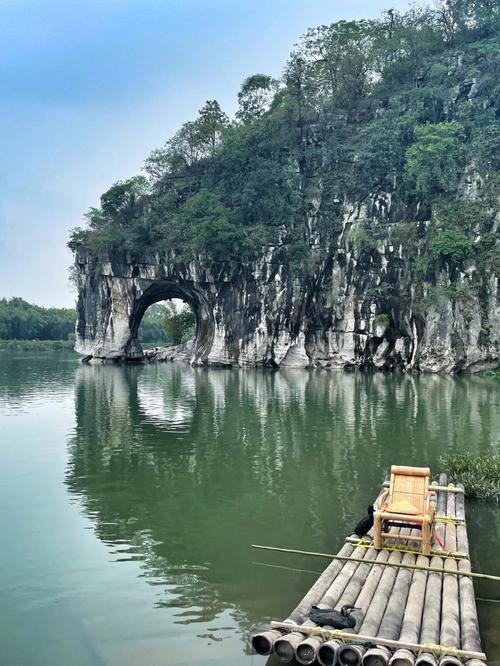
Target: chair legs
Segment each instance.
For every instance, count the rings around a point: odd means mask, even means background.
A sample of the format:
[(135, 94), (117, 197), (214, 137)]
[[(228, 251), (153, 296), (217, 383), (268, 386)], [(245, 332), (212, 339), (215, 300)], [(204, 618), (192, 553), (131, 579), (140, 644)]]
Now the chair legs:
[[(431, 554), (432, 531), (433, 524), (430, 516), (424, 516), (421, 526), (421, 547), (423, 555), (430, 556)], [(382, 534), (383, 522), (382, 511), (374, 511), (374, 520), (373, 533), (374, 531), (373, 545), (375, 549), (379, 550), (383, 548), (383, 539)], [(396, 534), (394, 538), (398, 538)]]
[(378, 550), (382, 549), (382, 517), (380, 511), (374, 511), (374, 537), (373, 542), (374, 548)]
[(422, 551), (423, 555), (430, 556), (431, 552), (431, 527), (430, 516), (424, 516), (422, 526)]

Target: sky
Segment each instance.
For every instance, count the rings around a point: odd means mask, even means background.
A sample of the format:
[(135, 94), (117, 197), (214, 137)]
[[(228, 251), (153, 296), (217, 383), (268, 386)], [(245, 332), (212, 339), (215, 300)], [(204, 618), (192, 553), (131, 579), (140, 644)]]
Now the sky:
[(67, 272), (73, 258), (66, 246), (70, 229), (83, 224), (83, 215), (90, 206), (98, 205), (100, 195), (115, 181), (137, 175), (151, 150), (162, 145), (184, 122), (194, 118), (207, 99), (217, 99), (227, 114), (234, 114), (240, 84), (249, 74), (264, 73), (278, 77), (294, 44), (307, 28), (343, 19), (376, 17), (388, 7), (406, 9), (410, 2), (401, 0), (203, 0), (0, 0), (0, 297), (18, 296), (43, 306), (73, 306), (76, 296)]

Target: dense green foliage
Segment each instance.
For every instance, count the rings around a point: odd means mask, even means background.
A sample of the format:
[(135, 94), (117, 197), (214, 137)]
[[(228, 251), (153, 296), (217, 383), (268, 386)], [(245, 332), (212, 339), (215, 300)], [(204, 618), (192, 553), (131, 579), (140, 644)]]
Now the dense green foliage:
[[(231, 122), (215, 100), (207, 102), (195, 120), (188, 122), (161, 148), (154, 151), (146, 161), (143, 175), (115, 184), (101, 197), (101, 206), (88, 211), (86, 228), (73, 231), (69, 245), (74, 251), (82, 245), (98, 254), (122, 249), (140, 256), (148, 252), (173, 250), (180, 259), (206, 253), (215, 260), (246, 259), (268, 245), (281, 246), (283, 260), (298, 268), (304, 267), (311, 241), (310, 215), (314, 208), (315, 228), (325, 246), (335, 241), (341, 228), (342, 207), (349, 202), (362, 202), (382, 192), (392, 195), (391, 212), (373, 228), (357, 229), (349, 239), (363, 252), (388, 239), (390, 224), (414, 225), (405, 236), (415, 240), (417, 223), (431, 219), (424, 262), (420, 256), (414, 267), (416, 277), (424, 278), (439, 261), (455, 266), (475, 257), (481, 266), (499, 268), (492, 227), (500, 157), (499, 4), (491, 0), (441, 0), (435, 9), (415, 8), (405, 13), (389, 10), (378, 20), (343, 21), (307, 30), (290, 57), (280, 81), (259, 73), (245, 79), (238, 96), (239, 110)], [(466, 181), (470, 173), (477, 173), (479, 184), (474, 195), (467, 195)]]
[(175, 305), (173, 301), (165, 301), (154, 304), (147, 309), (140, 323), (138, 334), (139, 341), (143, 344), (152, 344), (159, 345), (172, 344), (176, 345), (187, 340), (194, 335), (195, 318), (192, 310), (187, 304), (183, 304), (180, 308)]
[(441, 123), (421, 125), (414, 128), (414, 142), (407, 148), (405, 156), (405, 175), (407, 180), (419, 194), (429, 197), (436, 191), (446, 192), (455, 191), (463, 162), (464, 145), (461, 139), (463, 132), (463, 128), (460, 124), (453, 122), (447, 123)]
[(46, 308), (31, 304), (20, 298), (0, 299), (0, 340), (66, 340), (74, 338), (75, 318), (75, 310), (67, 308)]
[[(68, 308), (46, 308), (28, 303), (19, 297), (10, 299), (0, 299), (0, 349), (38, 351), (57, 349), (71, 349), (74, 344), (74, 334), (76, 314), (74, 309)], [(160, 304), (156, 304), (148, 308), (141, 322), (139, 330), (139, 338), (142, 343), (164, 343), (174, 341), (166, 332), (168, 313), (166, 308)]]
[(152, 343), (162, 344), (170, 342), (165, 330), (165, 309), (162, 303), (157, 303), (150, 306), (146, 311), (141, 321), (138, 332), (138, 337), (140, 342), (149, 344)]
[(469, 497), (473, 497), (493, 501), (500, 501), (500, 455), (492, 453), (481, 456), (468, 452), (454, 454), (446, 454), (441, 460), (443, 467), (449, 474), (452, 481), (456, 483), (463, 483), (465, 490), (465, 494)]
[(165, 331), (169, 340), (175, 345), (184, 342), (194, 335), (195, 319), (192, 309), (188, 306), (184, 305), (178, 310), (172, 301), (168, 301), (164, 307), (164, 323)]

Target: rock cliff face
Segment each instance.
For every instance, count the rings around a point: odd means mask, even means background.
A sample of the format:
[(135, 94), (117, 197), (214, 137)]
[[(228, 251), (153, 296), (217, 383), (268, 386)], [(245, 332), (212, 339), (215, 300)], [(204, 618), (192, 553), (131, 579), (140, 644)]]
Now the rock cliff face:
[(391, 199), (378, 196), (365, 205), (344, 207), (342, 230), (335, 243), (326, 247), (314, 230), (314, 210), (310, 219), (312, 256), (302, 266), (283, 261), (279, 247), (269, 249), (254, 261), (214, 263), (201, 257), (189, 263), (177, 261), (176, 256), (155, 254), (135, 261), (125, 254), (98, 258), (82, 250), (75, 253), (79, 289), (76, 351), (89, 358), (140, 361), (144, 354), (136, 338), (143, 312), (154, 302), (170, 298), (182, 298), (193, 308), (198, 326), (191, 361), (195, 365), (346, 368), (365, 367), (442, 372), (477, 371), (498, 366), (500, 318), (497, 277), (470, 262), (461, 273), (443, 263), (431, 282), (411, 283), (409, 265), (422, 249), (418, 238), (425, 236), (426, 222), (410, 223), (417, 234), (405, 241), (399, 228), (399, 242), (360, 243), (356, 231), (367, 220), (386, 224)]

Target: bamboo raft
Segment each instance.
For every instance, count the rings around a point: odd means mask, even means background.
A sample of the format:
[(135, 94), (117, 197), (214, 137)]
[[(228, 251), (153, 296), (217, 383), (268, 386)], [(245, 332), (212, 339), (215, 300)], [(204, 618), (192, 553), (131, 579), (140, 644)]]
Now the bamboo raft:
[[(433, 666), (486, 666), (486, 655), (482, 652), (473, 583), (465, 519), (463, 486), (447, 486), (447, 474), (442, 474), (430, 500), (436, 506), (436, 527), (430, 556), (424, 556), (415, 545), (411, 529), (406, 527), (390, 527), (400, 538), (386, 541), (381, 550), (376, 550), (369, 538), (348, 537), (340, 550), (297, 606), (283, 622), (271, 622), (270, 629), (253, 635), (252, 646), (260, 655), (269, 655), (274, 652), (282, 662), (296, 662), (306, 665), (319, 663), (323, 666)], [(339, 608), (345, 604), (353, 604), (360, 611), (352, 612), (357, 621), (354, 629), (342, 630), (316, 626), (307, 616), (312, 606)], [(406, 534), (410, 539), (401, 540)]]

